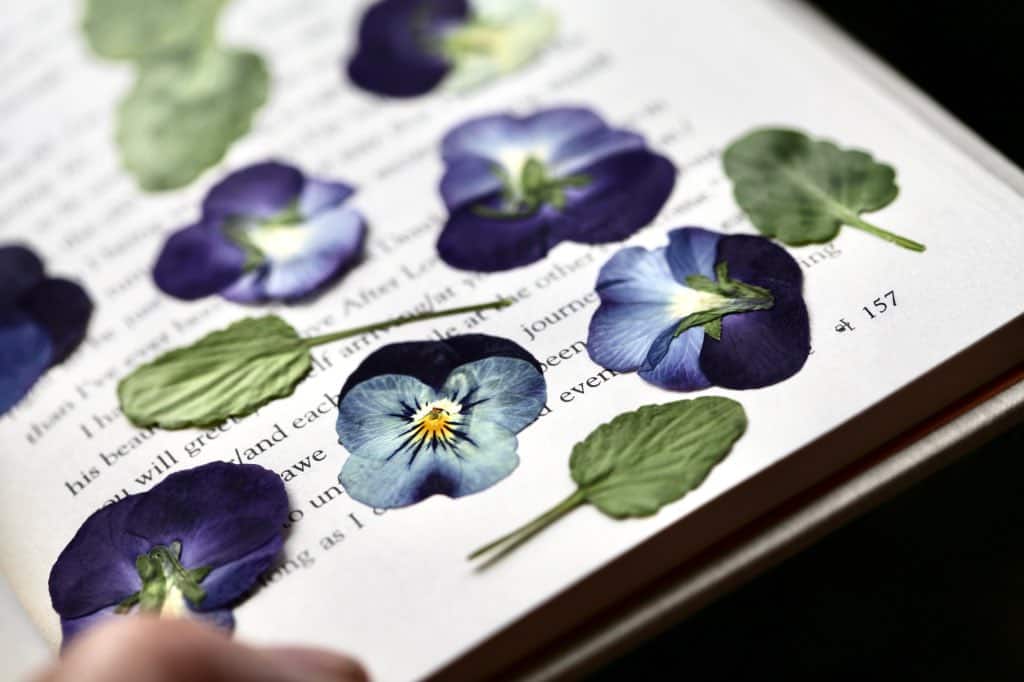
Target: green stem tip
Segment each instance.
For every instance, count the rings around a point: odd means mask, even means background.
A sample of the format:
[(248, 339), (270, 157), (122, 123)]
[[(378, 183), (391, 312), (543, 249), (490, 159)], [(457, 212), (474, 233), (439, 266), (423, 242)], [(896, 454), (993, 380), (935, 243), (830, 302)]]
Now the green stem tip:
[(852, 227), (859, 229), (894, 244), (915, 252), (924, 252), (926, 249), (925, 245), (913, 240), (897, 235), (868, 222), (859, 217), (859, 216), (846, 216), (844, 222)]
[(581, 490), (577, 490), (571, 495), (550, 509), (534, 519), (513, 531), (478, 549), (468, 556), (468, 561), (487, 556), (477, 569), (484, 569), (496, 562), (556, 521), (586, 502), (585, 494)]
[(501, 309), (511, 306), (514, 302), (509, 299), (501, 299), (491, 302), (410, 315), (406, 315), (393, 318), (384, 321), (345, 330), (308, 338), (303, 340), (304, 344), (310, 348), (343, 339), (392, 327), (448, 316), (476, 312), (491, 309)]

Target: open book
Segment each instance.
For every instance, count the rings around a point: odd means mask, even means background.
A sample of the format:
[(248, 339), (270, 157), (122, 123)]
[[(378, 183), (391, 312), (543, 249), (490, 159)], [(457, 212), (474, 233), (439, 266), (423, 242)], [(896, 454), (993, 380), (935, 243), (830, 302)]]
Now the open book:
[[(283, 478), (291, 509), (283, 554), (235, 612), (235, 636), (255, 643), (294, 642), (343, 649), (361, 660), (378, 680), (407, 680), (447, 673), (476, 677), (496, 674), (727, 535), (1023, 360), (1021, 257), (1024, 253), (1024, 176), (803, 7), (793, 2), (542, 2), (558, 28), (533, 58), (493, 79), (479, 63), (458, 74), (464, 82), (417, 97), (381, 97), (353, 85), (345, 66), (354, 51), (364, 3), (235, 0), (224, 9), (218, 39), (261, 55), (270, 73), (266, 103), (220, 161), (174, 191), (144, 192), (115, 143), (120, 101), (136, 78), (130, 63), (100, 58), (83, 37), (82, 4), (51, 0), (8, 7), (0, 25), (3, 104), (0, 108), (0, 243), (25, 243), (45, 259), (48, 272), (80, 281), (96, 303), (86, 340), (0, 419), (5, 474), (0, 481), (0, 568), (36, 631), (55, 648), (62, 634), (46, 585), (51, 566), (87, 516), (108, 503), (152, 488), (170, 474), (217, 460), (261, 465)], [(673, 228), (696, 225), (724, 235), (759, 235), (722, 165), (723, 152), (738, 138), (764, 127), (792, 129), (870, 153), (896, 170), (899, 196), (865, 217), (928, 247), (919, 253), (847, 225), (832, 239), (786, 249), (802, 273), (802, 296), (809, 314), (810, 352), (800, 370), (773, 385), (739, 391), (712, 385), (682, 394), (595, 362), (588, 350), (590, 322), (602, 301), (595, 289), (601, 267), (623, 247), (663, 248)], [(553, 107), (586, 107), (614, 127), (637, 132), (678, 170), (674, 187), (654, 219), (619, 244), (564, 240), (534, 262), (484, 274), (450, 266), (435, 247), (450, 213), (437, 188), (446, 169), (439, 145), (446, 132), (472, 118), (504, 113), (522, 116)], [(538, 359), (548, 391), (543, 415), (518, 434), (518, 467), (496, 485), (466, 497), (431, 496), (417, 504), (384, 511), (354, 500), (337, 478), (349, 456), (336, 431), (338, 391), (363, 360), (385, 344), (479, 332), (513, 340)], [(215, 295), (186, 303), (155, 287), (152, 267), (168, 235), (195, 220), (206, 192), (232, 170), (273, 158), (356, 187), (349, 202), (368, 222), (365, 260), (311, 301), (245, 306)], [(416, 323), (315, 348), (313, 372), (287, 397), (216, 429), (137, 429), (121, 413), (115, 386), (137, 366), (248, 315), (274, 312), (306, 336), (369, 323), (397, 315), (484, 302), (500, 296), (517, 301), (508, 309)], [(747, 429), (699, 486), (649, 517), (617, 520), (586, 504), (483, 571), (467, 560), (469, 552), (541, 513), (576, 490), (568, 469), (571, 450), (598, 426), (640, 406), (719, 395), (741, 404)], [(26, 617), (9, 609), (4, 620)]]

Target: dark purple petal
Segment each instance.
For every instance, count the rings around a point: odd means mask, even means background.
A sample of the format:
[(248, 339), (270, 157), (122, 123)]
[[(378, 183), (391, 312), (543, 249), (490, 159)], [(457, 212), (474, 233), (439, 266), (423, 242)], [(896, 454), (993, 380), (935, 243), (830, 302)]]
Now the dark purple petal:
[(257, 465), (242, 465), (214, 462), (197, 468), (172, 474), (139, 499), (131, 518), (126, 520), (125, 532), (149, 540), (151, 545), (167, 545), (176, 540), (182, 543), (181, 563), (187, 568), (218, 567), (243, 558), (258, 550), (279, 535), (288, 511), (287, 496), (280, 478), (274, 473)]
[(193, 300), (222, 291), (243, 275), (245, 261), (245, 255), (241, 248), (229, 240), (222, 231), (220, 218), (205, 218), (200, 222), (177, 231), (165, 243), (154, 268), (153, 277), (157, 286), (167, 294), (185, 300)]
[(716, 262), (718, 244), (723, 235), (698, 227), (685, 227), (669, 231), (669, 245), (666, 251), (667, 262), (675, 281), (685, 284), (687, 276), (701, 275), (715, 280), (714, 269)]
[(266, 218), (281, 212), (299, 198), (304, 186), (305, 178), (299, 170), (289, 165), (274, 161), (269, 161), (252, 165), (233, 172), (210, 189), (203, 204), (204, 217), (214, 216), (220, 218), (235, 216), (257, 218)]
[(30, 249), (21, 246), (14, 245), (0, 247), (0, 305), (6, 305), (15, 300), (24, 293), (43, 280), (44, 274), (43, 264)]
[(240, 558), (216, 568), (202, 581), (201, 586), (207, 595), (197, 609), (205, 612), (221, 608), (232, 603), (252, 588), (259, 576), (269, 569), (280, 552), (283, 545), (283, 538), (279, 532), (270, 541)]
[(759, 388), (779, 382), (795, 374), (805, 363), (810, 350), (808, 313), (801, 294), (802, 275), (798, 263), (783, 249), (764, 237), (744, 236), (725, 237), (719, 242), (718, 261), (726, 261), (731, 278), (769, 289), (774, 297), (773, 309), (726, 316), (722, 319), (721, 341), (707, 338), (701, 351), (700, 367), (711, 382), (726, 388), (739, 389)]
[(551, 234), (553, 243), (568, 240), (584, 243), (602, 243), (624, 240), (649, 223), (655, 218), (670, 195), (675, 184), (676, 170), (673, 164), (663, 156), (645, 150), (628, 152), (607, 158), (579, 172), (591, 179), (585, 187), (566, 189), (567, 204), (554, 221)]
[(54, 563), (49, 578), (49, 589), (53, 608), (65, 619), (74, 619), (117, 604), (140, 589), (141, 581), (136, 571), (135, 562), (137, 556), (152, 549), (151, 542), (126, 532), (126, 525), (142, 495), (132, 495), (96, 511), (85, 521)]
[(347, 379), (339, 395), (339, 402), (355, 386), (371, 378), (386, 374), (395, 374), (413, 377), (437, 390), (441, 388), (451, 372), (459, 366), (489, 357), (507, 357), (527, 361), (541, 372), (541, 365), (527, 350), (508, 339), (480, 334), (458, 335), (441, 341), (425, 341), (390, 344), (369, 355)]
[(347, 65), (348, 77), (359, 87), (381, 95), (403, 97), (421, 95), (435, 88), (447, 74), (452, 65), (437, 51), (439, 41), (445, 29), (463, 23), (468, 18), (469, 10), (467, 0), (383, 0), (370, 7), (364, 15), (359, 30), (358, 48)]
[[(505, 270), (529, 264), (544, 258), (557, 241), (551, 238), (551, 211), (546, 208), (520, 216), (510, 218), (482, 216), (475, 209), (482, 204), (464, 207), (451, 215), (442, 232), (437, 245), (439, 256), (448, 264), (456, 268), (481, 272), (492, 272)], [(500, 195), (495, 195), (485, 204), (494, 209), (499, 208), (501, 203)]]
[(20, 400), (51, 364), (53, 350), (50, 339), (43, 328), (26, 314), (16, 309), (0, 308), (0, 414), (4, 413)]
[(48, 335), (52, 348), (51, 365), (60, 363), (75, 350), (85, 337), (93, 309), (93, 304), (85, 290), (77, 284), (63, 279), (56, 278), (44, 280), (21, 297), (18, 302), (18, 307), (32, 318)]
[(802, 272), (798, 263), (784, 248), (764, 237), (748, 235), (724, 236), (719, 242), (716, 262), (727, 261), (729, 278), (770, 289), (774, 294), (776, 289), (783, 288), (799, 292), (802, 288)]

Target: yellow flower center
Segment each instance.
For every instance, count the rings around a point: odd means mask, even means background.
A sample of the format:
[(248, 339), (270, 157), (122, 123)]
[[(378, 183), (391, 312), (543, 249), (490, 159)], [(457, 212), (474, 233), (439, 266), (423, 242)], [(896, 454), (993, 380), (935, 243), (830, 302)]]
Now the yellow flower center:
[(412, 443), (430, 445), (436, 443), (450, 446), (456, 438), (455, 428), (460, 424), (458, 420), (461, 410), (461, 406), (449, 400), (440, 400), (424, 406), (413, 417), (413, 422)]

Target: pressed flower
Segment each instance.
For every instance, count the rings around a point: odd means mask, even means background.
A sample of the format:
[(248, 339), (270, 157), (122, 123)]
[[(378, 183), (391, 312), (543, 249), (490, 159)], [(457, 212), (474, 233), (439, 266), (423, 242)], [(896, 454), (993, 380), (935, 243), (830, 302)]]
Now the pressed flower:
[(47, 370), (67, 358), (84, 339), (93, 307), (90, 297), (79, 285), (63, 279), (46, 277), (42, 263), (32, 251), (22, 246), (0, 246), (0, 414), (4, 413), (20, 400)]
[(231, 609), (254, 586), (259, 575), (269, 567), (282, 547), (282, 527), (288, 511), (288, 499), (278, 475), (257, 465), (240, 465), (217, 462), (172, 474), (145, 493), (130, 495), (95, 512), (86, 520), (55, 562), (49, 577), (50, 600), (60, 616), (65, 645), (81, 631), (108, 617), (135, 612), (171, 617), (197, 617), (230, 629), (234, 622)]
[(339, 395), (338, 438), (350, 455), (338, 479), (352, 498), (376, 508), (391, 508), (411, 505), (437, 493), (455, 498), (485, 490), (507, 476), (519, 465), (516, 434), (535, 420), (545, 405), (546, 387), (537, 360), (510, 340), (483, 335), (463, 335), (440, 341), (391, 344), (370, 355), (350, 377)]
[(740, 235), (728, 236), (692, 226), (669, 232), (669, 246), (651, 250), (633, 246), (617, 252), (601, 269), (596, 286), (601, 302), (590, 323), (587, 350), (594, 361), (606, 368), (621, 372), (638, 371), (641, 378), (660, 387), (681, 391), (697, 390), (713, 385), (736, 389), (759, 388), (790, 378), (802, 367), (810, 352), (808, 315), (802, 296), (802, 274), (798, 264), (785, 250), (763, 237)]
[(371, 6), (363, 16), (359, 29), (358, 46), (347, 67), (350, 79), (359, 87), (378, 94), (396, 97), (410, 97), (424, 94), (441, 85), (455, 89), (470, 88), (518, 68), (537, 55), (554, 36), (556, 22), (552, 13), (539, 7), (533, 0), (383, 0)]
[(154, 281), (164, 292), (187, 301), (218, 293), (232, 301), (248, 303), (275, 300), (293, 300), (311, 295), (339, 277), (361, 258), (366, 230), (362, 216), (345, 204), (355, 190), (347, 184), (308, 177), (295, 167), (272, 161), (249, 166), (233, 173), (212, 188), (206, 196), (199, 221), (175, 232), (165, 243), (154, 269)]
[(450, 131), (441, 142), (446, 170), (439, 189), (450, 214), (437, 245), (441, 257), (453, 267), (478, 271), (500, 271), (541, 260), (558, 242), (603, 243), (624, 240), (655, 218), (674, 187), (677, 170), (668, 159), (649, 150), (641, 134), (609, 127), (596, 113), (584, 108), (555, 108), (525, 116), (495, 115), (469, 120)]

